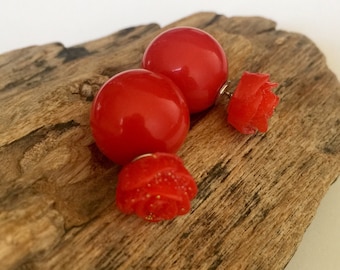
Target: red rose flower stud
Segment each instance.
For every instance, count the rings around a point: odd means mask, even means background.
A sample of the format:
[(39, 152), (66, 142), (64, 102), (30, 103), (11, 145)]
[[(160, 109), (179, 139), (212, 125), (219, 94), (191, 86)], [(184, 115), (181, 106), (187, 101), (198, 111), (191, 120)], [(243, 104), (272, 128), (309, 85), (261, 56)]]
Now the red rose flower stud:
[(118, 183), (116, 193), (116, 202), (119, 209), (126, 214), (130, 214), (134, 213), (138, 216), (148, 221), (155, 222), (172, 219), (177, 216), (187, 214), (190, 210), (190, 201), (196, 196), (197, 188), (195, 181), (185, 167), (180, 159), (176, 155), (167, 153), (155, 153), (142, 156), (124, 167), (119, 174)]
[(252, 134), (258, 131), (262, 132), (266, 132), (268, 128), (268, 121), (279, 102), (279, 97), (274, 94), (271, 90), (279, 84), (269, 82), (269, 74), (264, 74), (244, 72), (237, 87), (232, 96), (227, 107), (227, 121), (242, 134)]

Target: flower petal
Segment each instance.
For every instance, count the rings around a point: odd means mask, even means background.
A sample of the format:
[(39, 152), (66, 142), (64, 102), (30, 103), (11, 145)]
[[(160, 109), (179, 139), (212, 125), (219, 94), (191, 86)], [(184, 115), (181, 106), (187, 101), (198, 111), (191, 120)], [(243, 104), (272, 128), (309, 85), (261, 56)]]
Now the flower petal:
[(227, 120), (230, 124), (240, 132), (244, 134), (252, 134), (257, 131), (266, 132), (268, 128), (268, 119), (272, 116), (273, 112), (279, 101), (279, 98), (270, 90), (279, 84), (269, 82), (269, 74), (264, 74), (244, 72), (236, 89), (229, 103), (227, 110), (228, 113)]
[(155, 222), (171, 219), (179, 215), (183, 215), (189, 212), (190, 208), (190, 200), (196, 196), (197, 192), (197, 186), (194, 180), (181, 161), (176, 155), (167, 153), (153, 153), (155, 154), (146, 155), (124, 166), (118, 176), (118, 182), (116, 192), (116, 203), (118, 208), (123, 212), (129, 214), (135, 213), (138, 216), (148, 221)]

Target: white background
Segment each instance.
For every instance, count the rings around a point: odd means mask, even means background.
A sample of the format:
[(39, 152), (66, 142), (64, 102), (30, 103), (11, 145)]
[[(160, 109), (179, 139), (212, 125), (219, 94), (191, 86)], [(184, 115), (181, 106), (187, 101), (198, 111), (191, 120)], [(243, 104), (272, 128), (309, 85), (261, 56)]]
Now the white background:
[[(116, 31), (127, 27), (155, 22), (163, 26), (193, 13), (201, 11), (211, 11), (228, 16), (252, 16), (256, 15), (266, 17), (276, 21), (279, 29), (301, 33), (311, 38), (326, 56), (329, 67), (340, 79), (340, 0), (287, 0), (283, 1), (257, 0), (236, 0), (232, 1), (212, 0), (173, 0), (169, 1), (161, 0), (124, 0), (120, 1), (108, 0), (0, 0), (0, 54), (11, 50), (33, 45), (40, 45), (56, 41), (61, 42), (66, 46), (71, 46), (108, 35)], [(291, 270), (317, 270), (321, 269), (332, 270), (340, 269), (340, 180), (334, 184), (321, 204), (312, 224), (308, 229), (297, 252), (286, 269)]]

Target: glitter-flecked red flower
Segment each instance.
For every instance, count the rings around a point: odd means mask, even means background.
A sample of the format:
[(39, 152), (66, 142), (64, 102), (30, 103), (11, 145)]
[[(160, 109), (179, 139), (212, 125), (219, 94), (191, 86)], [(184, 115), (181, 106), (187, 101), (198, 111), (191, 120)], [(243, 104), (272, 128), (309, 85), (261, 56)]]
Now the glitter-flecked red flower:
[(130, 214), (134, 213), (145, 220), (155, 222), (172, 219), (179, 215), (184, 215), (190, 211), (190, 201), (197, 195), (197, 187), (195, 181), (183, 164), (180, 158), (173, 154), (165, 153), (155, 153), (145, 155), (124, 166), (118, 176), (118, 182), (116, 192), (116, 203), (118, 207), (123, 213)]
[(230, 100), (227, 109), (227, 121), (240, 132), (244, 134), (252, 134), (258, 131), (261, 132), (266, 132), (268, 128), (268, 119), (272, 116), (275, 109), (279, 102), (279, 97), (272, 92), (272, 89), (279, 85), (276, 83), (269, 82), (269, 75), (256, 73), (244, 72), (237, 87)]

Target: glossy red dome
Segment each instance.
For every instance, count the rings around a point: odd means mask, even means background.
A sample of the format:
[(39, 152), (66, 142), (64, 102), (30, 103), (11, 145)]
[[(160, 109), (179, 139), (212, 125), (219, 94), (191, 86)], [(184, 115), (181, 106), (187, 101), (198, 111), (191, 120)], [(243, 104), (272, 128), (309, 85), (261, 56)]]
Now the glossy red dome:
[(98, 93), (94, 100), (91, 112), (91, 126), (93, 135), (96, 143), (100, 150), (109, 158), (113, 161), (119, 164), (126, 164), (138, 156), (146, 153), (161, 152), (175, 153), (181, 146), (184, 141), (189, 129), (189, 112), (181, 92), (178, 88), (172, 81), (160, 74), (156, 74), (151, 71), (140, 69), (126, 71), (118, 74), (105, 83)]
[(199, 29), (190, 27), (177, 27), (166, 31), (157, 36), (149, 45), (146, 50), (143, 57), (142, 64), (143, 68), (162, 74), (168, 77), (180, 88), (184, 95), (190, 111), (192, 113), (198, 112), (206, 109), (214, 104), (220, 88), (227, 81), (228, 73), (228, 66), (226, 57), (223, 49), (219, 43), (209, 34)]

